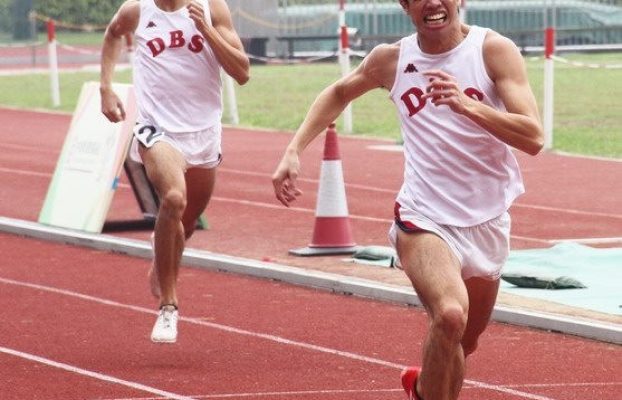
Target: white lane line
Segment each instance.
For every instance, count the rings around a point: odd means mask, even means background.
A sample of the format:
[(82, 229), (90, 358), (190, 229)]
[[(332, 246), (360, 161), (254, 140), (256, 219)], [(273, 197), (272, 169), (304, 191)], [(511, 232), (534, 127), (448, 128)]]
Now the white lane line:
[[(403, 389), (380, 389), (358, 390), (352, 390), (334, 389), (332, 390), (300, 391), (265, 392), (247, 393), (225, 393), (205, 395), (197, 395), (191, 396), (195, 399), (229, 399), (253, 397), (263, 397), (300, 396), (324, 394), (330, 395), (333, 394), (355, 394), (386, 393), (402, 393)], [(622, 382), (586, 382), (584, 383), (561, 383), (539, 384), (529, 384), (501, 385), (507, 388), (545, 388), (572, 387), (597, 387), (622, 386)], [(158, 400), (161, 398), (151, 397), (134, 397), (130, 398), (112, 398), (103, 400)], [(464, 385), (463, 390), (476, 389), (474, 386)]]
[(551, 240), (551, 242), (556, 243), (569, 243), (567, 242), (586, 244), (613, 244), (622, 243), (622, 237), (615, 237), (611, 238), (587, 238), (565, 239)]
[[(525, 237), (523, 236), (511, 235), (511, 238), (520, 240), (549, 245), (562, 242), (577, 242), (587, 244), (603, 244), (603, 245), (620, 242), (622, 239), (614, 238), (615, 240), (608, 238), (599, 239), (599, 238), (580, 239), (576, 240), (572, 239), (544, 239)], [(283, 205), (269, 203), (223, 197), (213, 195), (212, 200), (249, 206), (279, 210), (284, 210)], [(53, 174), (36, 172), (32, 171), (0, 167), (0, 172), (15, 173), (15, 174), (42, 177), (51, 177)], [(350, 214), (349, 217), (353, 219), (387, 224), (391, 224), (393, 220), (386, 218), (381, 218)], [(298, 207), (289, 207), (289, 210), (312, 214), (316, 213), (314, 209)], [(117, 187), (125, 189), (131, 189), (130, 185), (122, 183)], [(597, 215), (593, 213), (586, 213), (586, 215)]]
[[(566, 213), (577, 215), (594, 216), (610, 218), (622, 219), (622, 214), (617, 214), (597, 212), (562, 208), (521, 203), (522, 202), (515, 202), (512, 207), (532, 209), (555, 212)], [(362, 190), (396, 195), (399, 188), (393, 189), (385, 189), (372, 186), (347, 183), (345, 183), (346, 188), (358, 189)], [(270, 174), (237, 170), (224, 168), (220, 167), (219, 171), (236, 174), (261, 177), (266, 178), (271, 178)], [(299, 181), (318, 184), (320, 180), (314, 179), (298, 178)]]
[(616, 219), (622, 219), (622, 214), (607, 213), (592, 211), (585, 211), (581, 210), (567, 209), (545, 206), (534, 205), (528, 204), (523, 204), (518, 202), (514, 203), (512, 207), (538, 210), (550, 212), (555, 212), (575, 215), (579, 215), (591, 217), (595, 216), (600, 217)]
[[(194, 395), (193, 398), (198, 400), (201, 399), (225, 399), (265, 397), (278, 397), (287, 396), (290, 400), (292, 396), (311, 396), (321, 394), (325, 395), (348, 394), (359, 394), (382, 393), (393, 393), (395, 392), (402, 393), (403, 389), (381, 389), (359, 390), (353, 390), (335, 389), (333, 390), (298, 391), (267, 392), (245, 393), (226, 393), (203, 395)], [(147, 397), (149, 398), (144, 397), (140, 398), (125, 398), (103, 399), (106, 400), (159, 400), (159, 398)]]
[[(581, 159), (614, 162), (622, 163), (622, 159), (618, 158), (588, 155), (576, 154), (559, 150), (555, 150), (550, 153), (570, 158), (576, 158)], [(403, 151), (403, 145), (399, 144), (388, 144), (386, 145), (368, 145), (367, 148), (374, 150), (386, 151), (402, 153)]]
[[(399, 370), (401, 370), (407, 366), (371, 357), (312, 344), (288, 339), (274, 335), (251, 331), (224, 325), (208, 322), (198, 318), (180, 317), (180, 321), (208, 327), (231, 333), (235, 333), (241, 335), (264, 339), (269, 341), (342, 357), (354, 360), (382, 366)], [(13, 280), (0, 277), (0, 283), (40, 290), (63, 295), (110, 306), (132, 310), (138, 312), (150, 314), (157, 314), (157, 312), (143, 307), (125, 304), (114, 301), (83, 294), (67, 290), (20, 281)], [(524, 392), (504, 387), (471, 380), (464, 380), (465, 383), (476, 387), (504, 393), (527, 399), (536, 400), (555, 400), (547, 397)]]
[(552, 244), (552, 240), (546, 239), (540, 239), (527, 237), (515, 235), (512, 234), (510, 237), (513, 239), (537, 243), (550, 245)]
[(612, 162), (622, 163), (622, 159), (620, 158), (606, 157), (598, 156), (582, 155), (557, 150), (553, 152), (555, 154), (566, 157), (571, 158), (575, 158), (593, 160), (601, 161)]
[[(589, 217), (594, 216), (615, 219), (622, 219), (622, 214), (608, 213), (554, 207), (520, 203), (516, 202), (511, 207), (518, 208), (533, 209), (543, 211), (565, 213), (576, 215), (581, 215)], [(346, 188), (352, 188), (375, 192), (387, 193), (395, 195), (397, 190), (379, 188), (371, 186), (345, 183)], [(40, 177), (51, 177), (52, 173), (44, 173), (19, 169), (5, 168), (0, 168), (0, 172), (13, 173), (24, 175), (30, 175)], [(220, 167), (218, 171), (243, 175), (270, 178), (271, 174), (263, 173), (251, 172), (236, 170)], [(364, 219), (385, 222), (385, 219), (361, 216), (356, 216)], [(319, 180), (313, 179), (298, 178), (299, 181), (319, 183)], [(308, 211), (310, 209), (305, 209), (289, 208), (291, 209)], [(282, 205), (275, 208), (282, 209)], [(268, 204), (266, 203), (255, 203), (258, 204)], [(129, 185), (124, 186), (129, 188)], [(315, 210), (310, 211), (315, 212)]]
[[(280, 210), (284, 210), (286, 209), (301, 212), (315, 214), (315, 209), (306, 208), (300, 207), (292, 207), (286, 208), (279, 203), (269, 203), (254, 201), (237, 199), (217, 196), (213, 196), (212, 199), (218, 201), (258, 207), (265, 208)], [(372, 217), (353, 214), (349, 214), (349, 218), (360, 220), (383, 223), (390, 224), (394, 221), (392, 219)]]
[(22, 175), (30, 176), (43, 177), (47, 178), (52, 176), (52, 174), (45, 172), (35, 172), (37, 171), (19, 169), (9, 168), (0, 167), (0, 172), (3, 172), (11, 174)]
[(40, 153), (49, 154), (60, 155), (59, 151), (55, 150), (48, 149), (44, 147), (42, 148), (29, 146), (27, 145), (14, 144), (4, 143), (0, 143), (0, 148), (2, 147), (12, 149), (31, 151)]
[(120, 385), (143, 391), (175, 400), (194, 400), (193, 398), (162, 390), (148, 386), (142, 384), (121, 379), (115, 377), (84, 369), (74, 366), (27, 353), (0, 346), (0, 352), (32, 361), (49, 366), (61, 369), (73, 373), (85, 376), (103, 381)]
[(507, 385), (503, 385), (504, 387), (515, 388), (546, 388), (569, 387), (599, 387), (618, 386), (622, 386), (622, 382), (577, 382), (573, 383), (559, 383), (537, 384), (525, 384)]

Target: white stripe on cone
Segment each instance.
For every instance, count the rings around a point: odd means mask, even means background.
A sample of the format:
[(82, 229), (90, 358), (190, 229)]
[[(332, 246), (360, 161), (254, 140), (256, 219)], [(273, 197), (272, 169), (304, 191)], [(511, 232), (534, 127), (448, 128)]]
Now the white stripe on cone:
[(328, 127), (326, 132), (323, 161), (321, 165), (320, 178), (315, 215), (315, 220), (312, 240), (308, 247), (289, 251), (292, 255), (302, 255), (345, 254), (350, 254), (356, 251), (356, 245), (353, 239), (352, 232), (349, 220), (342, 166), (334, 123)]
[(316, 217), (348, 217), (348, 212), (341, 160), (326, 160), (322, 161), (316, 209)]

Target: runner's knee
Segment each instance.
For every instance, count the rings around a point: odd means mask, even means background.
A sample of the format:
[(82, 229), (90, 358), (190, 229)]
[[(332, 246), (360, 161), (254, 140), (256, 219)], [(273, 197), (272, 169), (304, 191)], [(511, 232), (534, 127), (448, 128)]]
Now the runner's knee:
[(460, 341), (464, 333), (466, 328), (468, 312), (457, 303), (453, 304), (448, 304), (441, 306), (439, 310), (433, 315), (432, 322), (432, 329), (438, 334), (442, 335), (448, 340), (455, 342)]
[(184, 193), (180, 191), (175, 189), (170, 189), (162, 198), (161, 210), (164, 212), (165, 216), (167, 216), (175, 218), (180, 219), (186, 206), (186, 199)]

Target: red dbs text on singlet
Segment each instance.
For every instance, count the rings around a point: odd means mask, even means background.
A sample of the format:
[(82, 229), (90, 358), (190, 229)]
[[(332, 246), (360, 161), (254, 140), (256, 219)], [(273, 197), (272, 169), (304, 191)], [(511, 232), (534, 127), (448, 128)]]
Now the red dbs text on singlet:
[[(424, 91), (417, 87), (412, 87), (402, 94), (400, 98), (406, 107), (411, 118), (414, 115), (424, 108), (426, 104), (426, 100), (422, 98)], [(477, 89), (470, 87), (464, 90), (465, 95), (475, 100), (480, 101), (484, 100), (484, 94)], [(415, 105), (414, 99), (416, 99), (416, 103)]]
[(183, 36), (183, 31), (179, 30), (175, 31), (171, 31), (170, 34), (170, 48), (176, 48), (183, 47), (185, 44), (185, 40)]
[[(166, 45), (164, 39), (157, 37), (146, 42), (146, 44), (151, 51), (153, 57), (156, 57), (166, 49)], [(186, 40), (183, 35), (183, 31), (179, 30), (169, 32), (170, 38), (168, 48), (178, 48), (186, 46)], [(187, 48), (194, 53), (200, 53), (204, 47), (203, 43), (204, 39), (201, 35), (196, 34), (191, 37), (190, 41), (187, 45)]]

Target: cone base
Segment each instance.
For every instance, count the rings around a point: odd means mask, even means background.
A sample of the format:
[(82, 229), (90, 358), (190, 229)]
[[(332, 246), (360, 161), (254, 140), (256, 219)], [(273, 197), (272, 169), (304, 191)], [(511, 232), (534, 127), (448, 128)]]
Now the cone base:
[(346, 248), (355, 246), (356, 244), (353, 238), (350, 222), (347, 216), (333, 217), (316, 216), (313, 232), (312, 240), (308, 246), (315, 248)]
[(299, 256), (312, 256), (335, 255), (348, 255), (354, 253), (361, 248), (358, 246), (347, 246), (345, 247), (306, 247), (297, 249), (293, 249), (289, 250), (289, 254)]

